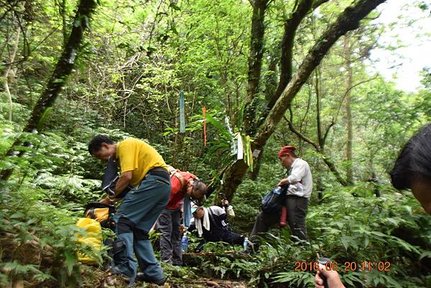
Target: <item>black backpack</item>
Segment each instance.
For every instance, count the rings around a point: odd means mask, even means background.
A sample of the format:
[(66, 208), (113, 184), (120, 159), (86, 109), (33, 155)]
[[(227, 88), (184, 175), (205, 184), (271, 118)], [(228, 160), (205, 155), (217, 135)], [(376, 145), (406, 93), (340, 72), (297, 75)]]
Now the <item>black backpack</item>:
[(282, 186), (277, 186), (275, 187), (271, 190), (263, 197), (261, 205), (261, 210), (265, 213), (271, 214), (276, 213), (280, 211), (282, 205), (284, 205), (286, 195), (287, 191), (289, 185), (286, 185)]
[[(116, 160), (112, 158), (110, 158), (107, 163), (107, 164), (102, 180), (102, 191), (106, 192), (109, 196), (114, 196), (115, 194), (115, 186), (117, 182), (119, 177), (118, 172), (118, 165)], [(131, 186), (127, 186), (119, 195), (115, 196), (118, 198), (123, 198), (132, 188)]]

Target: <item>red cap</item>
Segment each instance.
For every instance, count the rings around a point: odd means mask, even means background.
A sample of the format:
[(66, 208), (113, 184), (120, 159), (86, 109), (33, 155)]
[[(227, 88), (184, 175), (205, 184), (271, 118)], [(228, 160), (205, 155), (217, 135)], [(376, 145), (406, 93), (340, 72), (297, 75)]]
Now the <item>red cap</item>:
[(283, 147), (282, 147), (278, 153), (278, 157), (280, 158), (285, 155), (289, 154), (289, 153), (294, 151), (297, 149), (293, 146), (285, 146)]

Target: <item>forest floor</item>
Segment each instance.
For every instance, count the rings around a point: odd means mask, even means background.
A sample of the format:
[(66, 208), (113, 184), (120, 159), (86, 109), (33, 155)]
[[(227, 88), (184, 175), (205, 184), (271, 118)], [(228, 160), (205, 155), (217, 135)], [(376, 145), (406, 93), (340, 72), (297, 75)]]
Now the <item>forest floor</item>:
[[(193, 278), (170, 275), (164, 285), (159, 285), (142, 282), (137, 282), (131, 287), (138, 288), (144, 287), (153, 288), (157, 287), (172, 288), (201, 288), (205, 287), (226, 288), (247, 288), (247, 280), (229, 279), (223, 279), (194, 276)], [(82, 287), (101, 288), (123, 288), (130, 287), (126, 281), (120, 276), (112, 275), (108, 272), (91, 266), (87, 266), (84, 270)], [(186, 269), (184, 267), (180, 269)]]
[[(211, 278), (201, 278), (193, 280), (191, 279), (180, 279), (173, 278), (167, 280), (164, 285), (159, 285), (142, 282), (138, 282), (132, 287), (137, 288), (143, 287), (154, 288), (158, 287), (171, 288), (201, 288), (205, 287), (224, 288), (246, 288), (247, 286), (246, 281), (231, 280), (227, 280)], [(127, 283), (123, 279), (112, 277), (106, 277), (100, 281), (99, 285), (95, 285), (92, 287), (109, 288), (113, 288), (128, 287)]]

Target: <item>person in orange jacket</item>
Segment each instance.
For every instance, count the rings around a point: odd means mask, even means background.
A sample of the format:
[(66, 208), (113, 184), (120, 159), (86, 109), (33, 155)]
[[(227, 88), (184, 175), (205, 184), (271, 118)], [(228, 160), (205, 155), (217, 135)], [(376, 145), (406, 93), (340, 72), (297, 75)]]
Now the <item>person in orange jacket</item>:
[(160, 242), (161, 260), (174, 265), (181, 266), (182, 262), (181, 235), (183, 229), (181, 225), (181, 218), (183, 218), (183, 225), (187, 227), (190, 223), (191, 213), (190, 201), (202, 201), (204, 198), (208, 187), (192, 173), (178, 170), (171, 167), (170, 169), (171, 175), (171, 189), (169, 201), (166, 207), (164, 208), (157, 221), (156, 228), (161, 234), (160, 237)]

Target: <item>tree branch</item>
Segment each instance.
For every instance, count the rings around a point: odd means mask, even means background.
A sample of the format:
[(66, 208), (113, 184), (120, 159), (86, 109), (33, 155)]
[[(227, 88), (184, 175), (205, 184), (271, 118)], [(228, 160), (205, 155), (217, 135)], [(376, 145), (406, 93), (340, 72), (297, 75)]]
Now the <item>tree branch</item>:
[(303, 19), (307, 16), (310, 11), (312, 7), (313, 1), (311, 0), (301, 0), (300, 4), (295, 3), (296, 9), (291, 15), (291, 17), (285, 21), (284, 26), (284, 33), (281, 44), (280, 74), (280, 78), (278, 86), (276, 91), (271, 100), (267, 106), (270, 110), (273, 106), (282, 93), (287, 84), (291, 80), (292, 74), (292, 65), (293, 53), (294, 39), (298, 28)]
[(255, 95), (258, 93), (262, 67), (265, 27), (264, 22), (266, 10), (268, 6), (268, 0), (256, 0), (252, 2), (253, 10), (251, 28), (250, 52), (248, 60), (248, 77), (247, 96), (244, 109), (244, 128), (247, 134), (254, 135), (256, 131), (255, 118), (256, 110), (254, 102)]
[(308, 138), (297, 130), (296, 129), (293, 125), (291, 121), (289, 120), (284, 116), (283, 117), (285, 121), (286, 121), (288, 125), (290, 130), (301, 139), (305, 142), (309, 143), (311, 145), (315, 148), (315, 150), (319, 152), (320, 150), (320, 149), (319, 145), (314, 142), (310, 139)]
[(336, 178), (339, 183), (344, 186), (348, 186), (348, 182), (343, 178), (333, 162), (325, 155), (323, 148), (318, 145), (297, 130), (296, 130), (291, 121), (289, 121), (284, 115), (283, 117), (284, 119), (288, 124), (290, 130), (301, 139), (306, 142), (313, 146), (315, 148), (316, 152), (318, 152), (322, 159)]
[[(44, 114), (54, 103), (65, 84), (68, 77), (72, 72), (79, 49), (82, 43), (84, 31), (89, 27), (89, 22), (97, 4), (97, 0), (81, 0), (79, 3), (77, 12), (74, 19), (73, 26), (70, 36), (61, 56), (57, 63), (54, 71), (48, 82), (47, 86), (41, 95), (33, 109), (31, 116), (23, 130), (23, 132), (32, 132), (41, 126), (39, 125)], [(20, 150), (17, 154), (15, 151), (18, 146), (22, 145), (21, 139), (17, 138), (5, 155), (7, 156), (16, 155), (19, 157), (24, 154), (24, 150)], [(13, 169), (7, 169), (0, 172), (0, 180), (7, 180), (13, 172)], [(26, 146), (30, 145), (28, 142)]]
[(349, 92), (354, 88), (360, 85), (374, 80), (378, 78), (377, 74), (376, 76), (373, 77), (362, 81), (360, 81), (353, 85), (347, 89), (346, 90), (343, 95), (340, 101), (339, 102), (339, 106), (335, 115), (335, 120), (333, 120), (333, 122), (337, 119), (342, 106), (342, 104), (344, 101)]
[(386, 0), (363, 0), (356, 3), (356, 5), (346, 8), (343, 12), (321, 37), (307, 55), (295, 75), (286, 87), (261, 126), (255, 138), (254, 144), (257, 149), (263, 146), (274, 131), (294, 97), (295, 97), (312, 72), (320, 63), (323, 58), (335, 42), (343, 35), (349, 31), (357, 28), (361, 19)]

